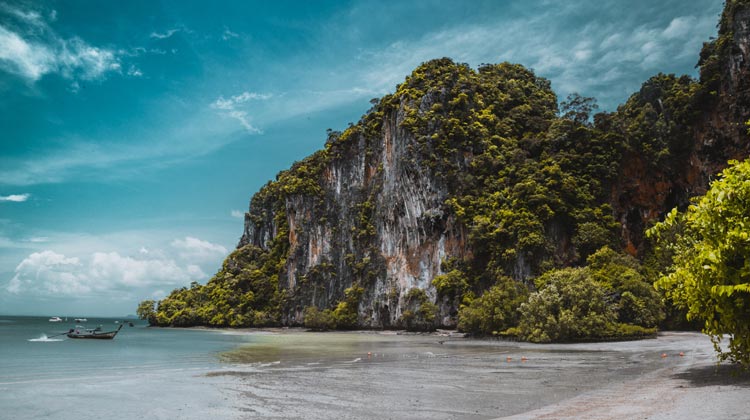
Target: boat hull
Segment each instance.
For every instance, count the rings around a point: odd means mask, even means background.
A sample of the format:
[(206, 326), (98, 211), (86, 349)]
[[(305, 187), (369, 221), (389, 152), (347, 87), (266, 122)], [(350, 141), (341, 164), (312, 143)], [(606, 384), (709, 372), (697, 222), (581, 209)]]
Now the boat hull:
[(114, 338), (122, 327), (121, 323), (117, 330), (113, 331), (105, 332), (101, 332), (94, 330), (80, 330), (82, 329), (74, 330), (71, 329), (67, 334), (67, 337), (73, 339), (89, 339), (110, 340)]
[(96, 334), (82, 334), (68, 333), (67, 336), (68, 338), (77, 339), (112, 339), (116, 336), (117, 332), (111, 332)]

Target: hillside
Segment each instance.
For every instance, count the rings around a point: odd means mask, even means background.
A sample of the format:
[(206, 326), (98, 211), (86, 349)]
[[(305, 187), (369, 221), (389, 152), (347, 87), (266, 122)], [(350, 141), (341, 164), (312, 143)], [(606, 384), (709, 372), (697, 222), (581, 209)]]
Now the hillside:
[[(729, 1), (721, 19), (718, 38), (705, 44), (699, 58), (700, 78), (660, 74), (651, 78), (615, 112), (594, 114), (596, 100), (573, 95), (560, 102), (547, 80), (518, 64), (502, 63), (473, 68), (446, 58), (429, 61), (416, 68), (392, 94), (379, 99), (360, 120), (342, 132), (330, 131), (324, 148), (282, 172), (252, 197), (240, 243), (209, 283), (173, 291), (150, 316), (151, 324), (229, 326), (307, 325), (312, 327), (425, 329), (460, 326), (464, 330), (483, 333), (509, 331), (537, 341), (649, 334), (663, 317), (660, 301), (650, 285), (660, 262), (652, 256), (643, 231), (673, 207), (686, 207), (690, 197), (704, 193), (712, 176), (726, 166), (726, 161), (750, 155), (745, 123), (750, 117), (750, 8), (747, 1)], [(569, 325), (556, 337), (532, 320), (552, 306), (549, 299), (563, 299), (553, 311), (562, 319), (567, 304), (564, 299), (589, 299), (591, 307), (570, 316), (591, 323), (580, 331)], [(582, 287), (567, 290), (572, 278)]]

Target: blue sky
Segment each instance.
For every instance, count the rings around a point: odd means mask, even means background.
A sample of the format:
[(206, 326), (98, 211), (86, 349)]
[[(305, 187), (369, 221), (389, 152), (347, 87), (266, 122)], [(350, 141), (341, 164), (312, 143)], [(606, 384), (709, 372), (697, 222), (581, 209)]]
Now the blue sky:
[(0, 313), (54, 315), (121, 315), (133, 313), (138, 300), (162, 297), (175, 287), (207, 281), (238, 241), (250, 196), (277, 173), (324, 145), (326, 128), (343, 129), (369, 108), (369, 100), (389, 92), (420, 62), (446, 56), (471, 65), (509, 61), (523, 64), (550, 80), (560, 99), (573, 91), (598, 98), (601, 109), (613, 110), (650, 76), (660, 72), (697, 75), (694, 68), (702, 42), (715, 35), (721, 0), (612, 1), (573, 1), (535, 0), (512, 1), (188, 2), (184, 1), (74, 2), (0, 2)]

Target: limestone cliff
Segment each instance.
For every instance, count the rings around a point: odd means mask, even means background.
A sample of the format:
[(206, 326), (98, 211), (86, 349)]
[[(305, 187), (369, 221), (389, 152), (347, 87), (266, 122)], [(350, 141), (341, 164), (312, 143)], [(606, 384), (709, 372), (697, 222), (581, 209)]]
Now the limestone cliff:
[[(402, 93), (412, 86), (408, 80), (395, 96), (384, 99), (350, 131), (331, 134), (325, 150), (326, 159), (318, 158), (319, 169), (308, 174), (317, 178), (315, 189), (284, 195), (283, 205), (289, 248), (279, 279), (279, 287), (288, 292), (280, 317), (284, 325), (302, 324), (304, 307), (333, 307), (344, 298), (344, 290), (356, 284), (365, 289), (358, 308), (359, 325), (369, 327), (404, 327), (403, 313), (417, 309), (408, 296), (411, 289), (424, 290), (429, 301), (439, 304), (434, 326), (455, 326), (457, 302), (439, 294), (431, 280), (444, 272), (440, 264), (448, 258), (463, 260), (475, 258), (475, 247), (470, 239), (471, 229), (446, 202), (461, 192), (429, 157), (441, 153), (433, 148), (425, 154), (424, 137), (434, 138), (440, 130), (426, 125), (415, 131), (408, 119), (434, 111), (446, 120), (449, 116), (436, 108), (455, 100), (445, 87), (421, 90), (415, 98)], [(748, 67), (750, 9), (742, 5), (728, 7), (722, 20), (719, 39), (706, 45), (702, 57), (702, 82), (682, 78), (650, 80), (630, 101), (641, 107), (652, 107), (653, 128), (650, 137), (662, 136), (660, 153), (650, 155), (644, 141), (621, 126), (633, 123), (626, 104), (612, 117), (616, 122), (610, 130), (624, 136), (629, 146), (622, 152), (608, 198), (616, 221), (620, 223), (625, 249), (634, 254), (643, 251), (643, 231), (650, 223), (675, 206), (686, 206), (690, 197), (704, 192), (712, 176), (725, 166), (728, 159), (746, 157), (750, 153), (744, 123), (749, 118)], [(555, 248), (546, 252), (515, 253), (502, 271), (520, 282), (539, 274), (539, 262), (550, 258), (561, 266), (577, 260), (571, 242), (580, 228), (578, 221), (552, 217), (544, 221), (541, 231)], [(268, 202), (254, 201), (246, 218), (240, 247), (249, 244), (268, 250), (279, 229), (277, 215)], [(476, 156), (470, 145), (441, 157), (450, 161), (448, 166), (455, 172), (471, 174)], [(524, 131), (523, 136), (544, 138), (545, 122), (535, 134)], [(686, 104), (669, 98), (687, 92), (690, 99)], [(534, 155), (530, 147), (521, 147), (526, 155)]]
[(747, 1), (729, 0), (721, 17), (718, 38), (704, 44), (699, 63), (701, 76), (689, 95), (692, 112), (689, 119), (677, 122), (673, 110), (666, 104), (669, 94), (647, 83), (642, 90), (631, 98), (653, 104), (657, 119), (662, 125), (676, 124), (682, 126), (673, 141), (681, 145), (671, 150), (671, 159), (656, 165), (649, 165), (647, 156), (636, 146), (623, 160), (621, 174), (612, 190), (612, 200), (616, 215), (623, 227), (622, 235), (629, 251), (634, 254), (643, 251), (643, 231), (655, 220), (674, 207), (686, 207), (690, 197), (704, 194), (711, 179), (725, 167), (729, 159), (744, 159), (750, 155), (750, 144), (745, 123), (750, 119), (750, 6)]
[[(280, 287), (290, 291), (289, 300), (282, 314), (282, 324), (302, 323), (302, 310), (307, 306), (330, 307), (343, 298), (345, 289), (357, 283), (365, 287), (359, 308), (361, 326), (382, 327), (396, 325), (407, 305), (405, 301), (408, 291), (414, 288), (425, 290), (430, 300), (435, 301), (437, 296), (430, 280), (441, 273), (440, 262), (448, 256), (465, 257), (470, 251), (466, 239), (466, 231), (452, 215), (446, 214), (444, 202), (450, 195), (447, 185), (432, 175), (414, 148), (416, 141), (413, 135), (400, 126), (404, 118), (403, 109), (395, 109), (382, 116), (382, 128), (373, 139), (360, 132), (352, 132), (344, 142), (334, 134), (329, 142), (328, 154), (336, 155), (321, 168), (318, 188), (313, 194), (305, 193), (291, 194), (283, 199), (289, 235), (289, 250), (280, 279)], [(269, 203), (255, 203), (245, 219), (245, 229), (239, 247), (249, 244), (268, 250), (275, 232), (280, 228), (270, 216), (259, 222), (254, 216), (259, 208), (268, 209)], [(444, 316), (456, 308), (443, 308)]]
[(587, 257), (603, 246), (641, 256), (647, 251), (643, 230), (673, 207), (686, 206), (690, 197), (704, 192), (711, 178), (731, 159), (750, 156), (745, 123), (750, 117), (750, 7), (747, 1), (728, 1), (716, 40), (705, 44), (700, 58), (701, 80), (662, 74), (650, 78), (618, 111), (590, 116), (589, 98), (574, 97), (564, 102), (562, 112), (549, 82), (521, 66), (507, 63), (481, 66), (476, 70), (448, 59), (433, 60), (418, 67), (391, 95), (380, 98), (363, 118), (342, 132), (329, 132), (325, 148), (282, 172), (252, 197), (240, 243), (208, 285), (177, 290), (161, 302), (153, 323), (167, 325), (257, 326), (303, 324), (306, 308), (333, 311), (338, 327), (411, 328), (455, 327), (461, 299), (480, 296), (492, 286), (524, 283), (533, 288), (532, 279), (551, 269), (585, 264)]

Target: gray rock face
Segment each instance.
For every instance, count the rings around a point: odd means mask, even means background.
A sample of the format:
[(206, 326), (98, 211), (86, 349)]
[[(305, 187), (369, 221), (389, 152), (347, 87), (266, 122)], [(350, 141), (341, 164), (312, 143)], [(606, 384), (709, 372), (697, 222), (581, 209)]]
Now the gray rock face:
[[(437, 301), (437, 293), (431, 282), (436, 275), (441, 274), (441, 261), (448, 255), (462, 257), (468, 253), (465, 229), (445, 211), (444, 201), (449, 197), (449, 189), (438, 180), (417, 156), (417, 141), (411, 133), (401, 128), (400, 123), (404, 117), (402, 109), (385, 114), (379, 134), (369, 137), (357, 132), (328, 153), (338, 153), (323, 170), (322, 191), (316, 195), (301, 194), (289, 196), (285, 203), (290, 248), (279, 287), (287, 290), (290, 302), (282, 313), (282, 323), (289, 325), (302, 324), (302, 312), (306, 306), (330, 307), (343, 298), (345, 289), (357, 283), (364, 288), (359, 310), (360, 325), (375, 328), (400, 327), (400, 316), (411, 304), (405, 296), (413, 288), (424, 290), (431, 302)], [(272, 203), (254, 202), (246, 219), (240, 246), (251, 244), (267, 250), (278, 230)], [(448, 302), (440, 304), (436, 324), (444, 326), (455, 326), (456, 307)], [(261, 219), (253, 218), (249, 214), (265, 214)]]

